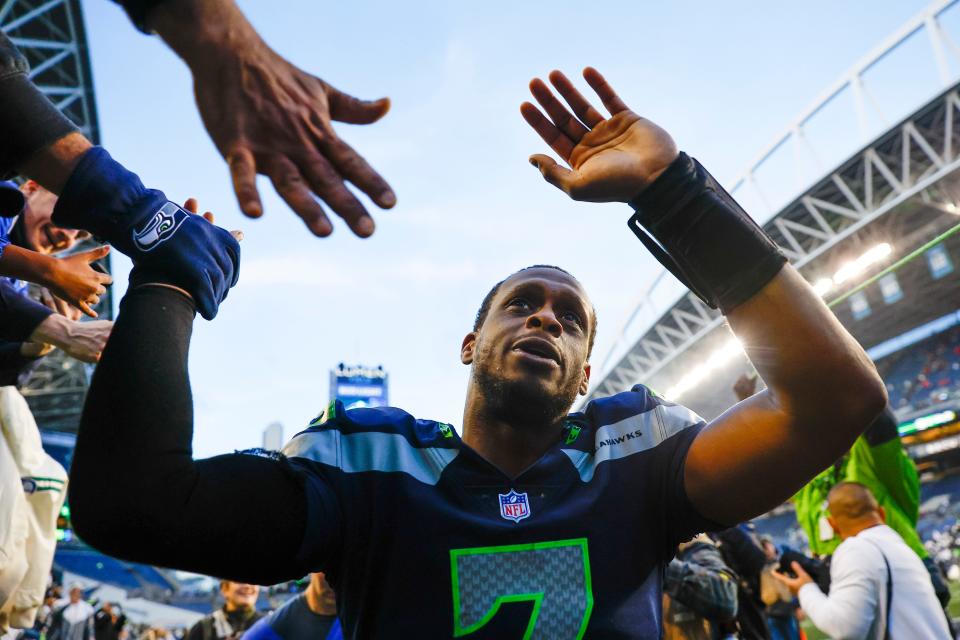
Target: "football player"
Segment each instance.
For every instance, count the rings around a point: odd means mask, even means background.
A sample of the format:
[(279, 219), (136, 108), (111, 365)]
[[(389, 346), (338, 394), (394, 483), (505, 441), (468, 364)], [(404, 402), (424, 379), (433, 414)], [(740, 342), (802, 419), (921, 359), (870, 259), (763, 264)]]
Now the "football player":
[[(336, 403), (287, 445), (281, 455), (232, 454), (196, 461), (191, 454), (193, 416), (186, 358), (196, 307), (208, 318), (235, 277), (239, 256), (233, 239), (203, 220), (177, 218), (155, 252), (132, 254), (137, 267), (87, 400), (75, 453), (70, 497), (76, 531), (88, 544), (122, 558), (268, 585), (322, 570), (336, 592), (345, 638), (660, 638), (663, 571), (680, 542), (703, 530), (723, 528), (774, 508), (842, 454), (885, 405), (885, 388), (868, 357), (774, 244), (698, 162), (681, 152), (667, 132), (629, 109), (595, 69), (583, 73), (609, 114), (603, 115), (558, 71), (549, 76), (565, 107), (541, 79), (530, 83), (539, 108), (524, 102), (521, 114), (564, 162), (539, 154), (530, 159), (548, 181), (578, 201), (630, 203), (630, 228), (661, 261), (705, 301), (723, 312), (768, 388), (710, 422), (640, 386), (568, 414), (576, 396), (587, 392), (596, 319), (588, 294), (574, 277), (557, 267), (537, 266), (510, 275), (491, 289), (461, 345), (460, 361), (471, 369), (460, 430), (392, 408), (346, 410)], [(95, 149), (81, 161), (59, 200), (63, 215), (79, 223), (96, 210), (95, 233), (111, 240), (113, 226), (143, 228), (167, 201)], [(617, 265), (619, 278), (630, 278), (628, 266)], [(94, 185), (118, 182), (108, 194)]]

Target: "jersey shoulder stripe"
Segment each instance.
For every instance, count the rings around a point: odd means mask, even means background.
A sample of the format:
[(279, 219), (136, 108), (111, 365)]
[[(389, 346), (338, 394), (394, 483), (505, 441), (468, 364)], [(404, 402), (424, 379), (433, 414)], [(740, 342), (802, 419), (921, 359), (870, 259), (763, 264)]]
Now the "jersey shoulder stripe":
[(704, 424), (704, 420), (688, 408), (667, 401), (655, 395), (643, 385), (637, 385), (629, 391), (591, 401), (582, 413), (573, 415), (569, 418), (574, 424), (587, 426), (587, 438), (579, 438), (572, 446), (563, 448), (563, 453), (569, 457), (583, 482), (589, 482), (600, 464), (624, 458), (653, 448), (672, 436), (688, 428)]
[(302, 458), (323, 464), (346, 473), (381, 472), (403, 472), (424, 484), (436, 485), (443, 471), (459, 454), (459, 442), (451, 425), (427, 420), (418, 420), (405, 411), (390, 407), (345, 410), (339, 401), (326, 412), (325, 419), (314, 420), (311, 427), (297, 435), (282, 449), (283, 454), (290, 458)]

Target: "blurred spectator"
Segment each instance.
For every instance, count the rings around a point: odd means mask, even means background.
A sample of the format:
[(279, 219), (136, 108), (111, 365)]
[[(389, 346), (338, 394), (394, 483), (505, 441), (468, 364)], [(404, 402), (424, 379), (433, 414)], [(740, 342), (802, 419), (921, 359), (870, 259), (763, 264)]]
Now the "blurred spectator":
[(834, 554), (831, 565), (831, 586), (828, 598), (797, 562), (792, 563), (793, 576), (778, 572), (773, 574), (799, 596), (801, 607), (816, 627), (832, 637), (845, 639), (922, 638), (929, 640), (946, 640), (952, 637), (923, 563), (894, 530), (884, 524), (885, 512), (865, 485), (843, 481), (831, 490), (828, 497), (830, 524), (843, 541)]
[(725, 563), (738, 577), (737, 601), (738, 605), (737, 620), (741, 636), (745, 640), (769, 640), (771, 636), (766, 620), (760, 586), (761, 575), (767, 563), (767, 557), (756, 536), (748, 529), (749, 525), (743, 524), (710, 535), (717, 544)]
[(101, 608), (95, 615), (94, 624), (95, 640), (119, 640), (122, 631), (126, 622), (126, 617), (109, 602), (105, 602)]
[[(927, 567), (931, 581), (943, 606), (950, 600), (950, 594), (942, 575), (933, 561), (928, 559), (928, 552), (917, 531), (920, 495), (920, 484), (916, 466), (907, 454), (899, 437), (897, 419), (888, 407), (854, 443), (848, 453), (801, 488), (793, 498), (797, 519), (807, 536), (811, 553), (819, 557), (830, 556), (840, 544), (842, 540), (831, 527), (825, 508), (827, 495), (834, 486), (843, 481), (857, 482), (867, 486), (886, 512), (888, 524), (924, 562)], [(753, 394), (756, 378), (740, 377), (733, 389), (741, 400)]]
[(93, 640), (93, 626), (94, 610), (92, 606), (83, 600), (83, 590), (79, 584), (73, 584), (70, 589), (68, 601), (64, 604), (58, 603), (51, 620), (50, 629), (47, 636), (47, 640)]
[(771, 539), (767, 537), (761, 537), (761, 544), (767, 559), (767, 563), (761, 575), (761, 599), (766, 606), (766, 614), (772, 640), (800, 640), (800, 631), (796, 613), (798, 606), (795, 598), (788, 588), (773, 576), (773, 572), (780, 560), (780, 551)]
[(677, 556), (668, 565), (664, 579), (663, 638), (667, 640), (708, 640), (731, 637), (736, 628), (737, 600), (737, 577), (725, 563), (715, 544), (708, 537), (701, 535), (690, 542), (680, 545)]
[(67, 474), (61, 465), (43, 450), (40, 434), (27, 402), (13, 386), (0, 387), (0, 557), (8, 558), (0, 571), (0, 631), (8, 626), (19, 629), (33, 629), (39, 609), (43, 604), (56, 544), (56, 520), (66, 496)]
[(334, 591), (326, 581), (324, 573), (318, 572), (310, 574), (310, 582), (307, 590), (252, 626), (243, 636), (243, 640), (343, 640), (342, 630), (336, 616), (337, 609)]
[(187, 640), (221, 640), (238, 638), (264, 615), (255, 610), (260, 587), (256, 585), (225, 580), (220, 583), (220, 591), (224, 601), (224, 606), (202, 619), (191, 628), (187, 636)]

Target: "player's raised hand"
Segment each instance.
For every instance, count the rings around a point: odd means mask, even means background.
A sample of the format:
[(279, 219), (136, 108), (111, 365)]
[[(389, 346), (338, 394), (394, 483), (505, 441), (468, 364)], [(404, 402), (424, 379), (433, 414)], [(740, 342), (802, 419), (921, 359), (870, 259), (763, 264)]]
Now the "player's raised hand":
[(596, 202), (630, 201), (657, 177), (679, 155), (676, 144), (666, 131), (630, 110), (599, 72), (588, 66), (582, 74), (611, 116), (606, 118), (580, 93), (563, 73), (553, 70), (549, 75), (550, 82), (568, 104), (561, 103), (546, 84), (538, 78), (531, 81), (530, 90), (547, 115), (527, 101), (521, 105), (521, 113), (526, 121), (561, 158), (567, 166), (561, 165), (548, 155), (536, 154), (530, 157), (530, 162), (538, 167), (546, 180), (576, 200)]

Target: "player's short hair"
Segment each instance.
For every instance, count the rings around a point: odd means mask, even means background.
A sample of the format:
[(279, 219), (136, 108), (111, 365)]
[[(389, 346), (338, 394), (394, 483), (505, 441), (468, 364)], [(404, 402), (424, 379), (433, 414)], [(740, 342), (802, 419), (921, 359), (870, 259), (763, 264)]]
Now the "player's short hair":
[[(542, 264), (537, 264), (526, 267), (512, 273), (494, 285), (484, 298), (476, 315), (474, 324), (473, 331), (479, 331), (485, 320), (489, 312), (493, 299), (506, 280), (520, 273), (534, 269), (550, 269), (558, 271), (578, 281), (570, 272), (558, 266)], [(591, 304), (590, 311), (590, 329), (588, 339), (588, 360), (592, 352), (597, 330), (597, 315), (594, 307)]]

